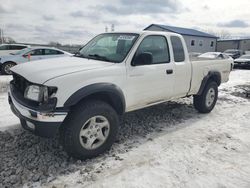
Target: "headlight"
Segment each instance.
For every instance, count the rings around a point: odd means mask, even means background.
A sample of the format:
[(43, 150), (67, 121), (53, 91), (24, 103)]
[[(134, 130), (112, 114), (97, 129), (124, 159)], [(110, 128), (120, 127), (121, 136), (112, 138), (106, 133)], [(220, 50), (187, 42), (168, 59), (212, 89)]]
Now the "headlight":
[(26, 88), (24, 93), (24, 97), (31, 100), (39, 102), (47, 102), (49, 99), (49, 97), (52, 97), (55, 93), (57, 89), (54, 87), (41, 86), (35, 85), (31, 85)]

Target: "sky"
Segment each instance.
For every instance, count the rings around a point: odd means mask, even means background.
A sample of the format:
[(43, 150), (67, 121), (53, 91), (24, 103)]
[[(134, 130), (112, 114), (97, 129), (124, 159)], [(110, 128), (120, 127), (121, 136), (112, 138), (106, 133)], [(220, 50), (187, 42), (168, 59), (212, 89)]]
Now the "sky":
[(0, 28), (2, 28), (5, 36), (11, 37), (17, 42), (24, 42), (45, 44), (52, 41), (64, 44), (84, 44), (94, 36), (105, 31), (105, 27), (111, 28), (112, 23), (115, 27), (115, 31), (138, 31), (142, 30), (151, 24), (159, 24), (191, 28), (218, 34), (227, 33), (234, 37), (244, 36), (250, 36), (250, 1), (248, 0), (150, 0), (114, 0), (104, 1), (92, 0), (90, 1), (78, 0), (5, 0), (0, 0)]

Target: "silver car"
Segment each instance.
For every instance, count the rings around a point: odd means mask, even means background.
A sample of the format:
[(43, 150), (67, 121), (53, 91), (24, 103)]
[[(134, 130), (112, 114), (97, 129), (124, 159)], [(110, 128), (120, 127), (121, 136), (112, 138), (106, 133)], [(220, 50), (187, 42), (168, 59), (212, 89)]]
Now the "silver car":
[(0, 59), (1, 74), (11, 74), (10, 68), (18, 64), (25, 63), (30, 61), (34, 61), (43, 59), (61, 57), (68, 56), (72, 56), (73, 54), (66, 52), (56, 48), (42, 47), (28, 47), (30, 48), (26, 48), (15, 53), (11, 53), (10, 55), (5, 56), (1, 56)]
[(249, 68), (250, 66), (250, 54), (246, 54), (248, 55), (243, 55), (240, 57), (234, 60), (234, 63), (236, 67), (244, 67)]
[(2, 56), (9, 55), (11, 53), (16, 53), (16, 52), (25, 48), (30, 47), (29, 45), (19, 44), (1, 44), (0, 47), (0, 57)]

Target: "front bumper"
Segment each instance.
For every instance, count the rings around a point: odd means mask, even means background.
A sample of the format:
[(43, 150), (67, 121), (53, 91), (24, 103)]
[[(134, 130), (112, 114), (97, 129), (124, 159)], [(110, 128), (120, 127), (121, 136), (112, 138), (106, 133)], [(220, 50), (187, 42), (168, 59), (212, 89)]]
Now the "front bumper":
[(40, 112), (29, 108), (24, 106), (17, 101), (11, 93), (10, 91), (9, 94), (9, 103), (12, 111), (16, 116), (20, 118), (22, 127), (25, 129), (30, 131), (35, 134), (39, 136), (46, 137), (53, 137), (57, 132), (61, 124), (64, 120), (67, 115), (67, 112)]

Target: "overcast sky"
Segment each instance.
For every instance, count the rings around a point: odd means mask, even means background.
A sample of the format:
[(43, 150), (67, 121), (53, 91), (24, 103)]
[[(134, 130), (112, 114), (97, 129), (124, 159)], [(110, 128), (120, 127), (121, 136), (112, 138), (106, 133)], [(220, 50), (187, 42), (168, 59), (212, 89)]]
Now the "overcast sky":
[(111, 0), (107, 1), (89, 0), (90, 1), (79, 0), (0, 0), (0, 27), (4, 29), (4, 34), (11, 37), (18, 42), (45, 43), (52, 41), (56, 41), (66, 44), (83, 44), (92, 37), (97, 34), (105, 31), (105, 26), (111, 27), (113, 22), (116, 31), (141, 30), (153, 23), (192, 28), (216, 32), (226, 31), (235, 36), (250, 36), (250, 0), (155, 0)]

